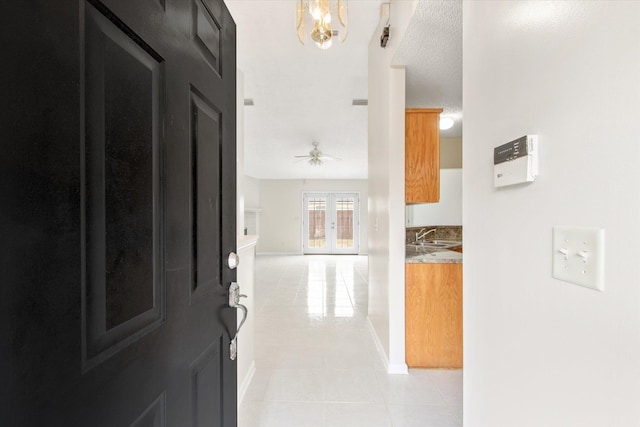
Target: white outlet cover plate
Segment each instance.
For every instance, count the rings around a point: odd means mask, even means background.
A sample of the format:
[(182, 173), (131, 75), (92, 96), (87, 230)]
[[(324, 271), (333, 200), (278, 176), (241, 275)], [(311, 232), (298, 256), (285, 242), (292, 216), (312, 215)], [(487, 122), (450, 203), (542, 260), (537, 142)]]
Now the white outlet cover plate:
[(557, 226), (553, 228), (553, 277), (557, 279), (604, 292), (605, 285), (604, 280), (605, 230), (601, 228)]

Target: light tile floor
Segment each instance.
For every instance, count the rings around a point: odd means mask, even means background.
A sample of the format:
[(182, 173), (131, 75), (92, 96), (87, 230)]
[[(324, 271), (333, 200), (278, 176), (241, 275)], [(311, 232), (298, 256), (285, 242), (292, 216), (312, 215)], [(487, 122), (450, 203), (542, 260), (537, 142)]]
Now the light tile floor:
[(368, 300), (367, 257), (361, 256), (258, 256), (256, 260), (255, 305), (255, 350), (256, 372), (239, 410), (239, 427), (269, 426), (288, 427), (354, 427), (358, 426), (375, 427), (446, 427), (462, 425), (462, 370), (410, 370), (409, 375), (387, 375), (369, 330), (366, 317)]

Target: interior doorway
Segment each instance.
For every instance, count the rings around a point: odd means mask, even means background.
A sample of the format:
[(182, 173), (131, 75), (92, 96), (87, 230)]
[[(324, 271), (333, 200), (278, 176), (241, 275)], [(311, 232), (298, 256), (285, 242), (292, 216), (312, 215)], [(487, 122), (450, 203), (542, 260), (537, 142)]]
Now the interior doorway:
[(303, 193), (303, 254), (358, 254), (359, 248), (359, 193)]

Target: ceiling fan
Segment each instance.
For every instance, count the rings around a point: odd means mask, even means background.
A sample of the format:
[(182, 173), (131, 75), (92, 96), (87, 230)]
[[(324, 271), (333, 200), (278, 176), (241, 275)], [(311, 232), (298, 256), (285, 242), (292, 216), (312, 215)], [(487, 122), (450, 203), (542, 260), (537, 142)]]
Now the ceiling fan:
[(301, 160), (308, 159), (308, 163), (312, 165), (317, 166), (322, 165), (324, 160), (341, 160), (340, 158), (325, 154), (322, 153), (318, 148), (319, 142), (312, 142), (313, 148), (308, 155), (304, 155), (294, 156), (294, 158)]

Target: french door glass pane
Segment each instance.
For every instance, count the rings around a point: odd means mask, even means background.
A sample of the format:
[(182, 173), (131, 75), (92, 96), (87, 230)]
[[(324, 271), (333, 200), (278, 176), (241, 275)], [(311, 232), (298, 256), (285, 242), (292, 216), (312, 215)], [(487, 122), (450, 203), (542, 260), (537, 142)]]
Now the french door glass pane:
[(335, 205), (336, 213), (336, 224), (337, 230), (336, 243), (336, 247), (342, 249), (354, 248), (354, 197), (336, 197)]
[(303, 253), (308, 254), (353, 254), (358, 252), (359, 199), (357, 193), (304, 193), (303, 200)]
[(307, 210), (308, 220), (308, 248), (326, 248), (326, 216), (327, 200), (323, 197), (319, 197), (317, 198), (309, 198)]

